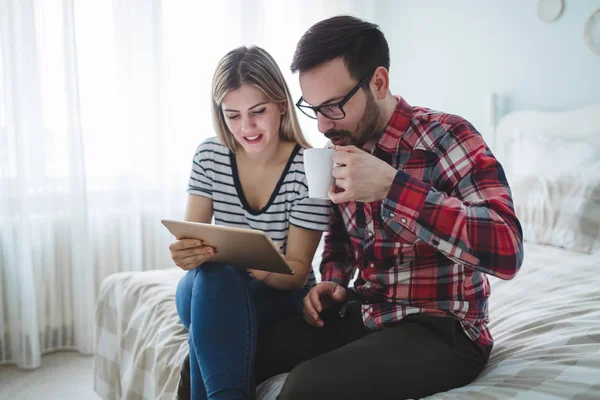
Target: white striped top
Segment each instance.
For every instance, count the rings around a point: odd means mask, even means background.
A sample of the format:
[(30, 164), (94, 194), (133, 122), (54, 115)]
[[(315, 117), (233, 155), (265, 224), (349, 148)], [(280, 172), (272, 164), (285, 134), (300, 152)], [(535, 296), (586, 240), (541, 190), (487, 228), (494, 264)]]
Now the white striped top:
[[(290, 224), (306, 229), (323, 231), (327, 231), (331, 211), (330, 200), (308, 199), (308, 188), (304, 171), (303, 158), (303, 147), (296, 145), (276, 186), (267, 204), (260, 210), (253, 210), (246, 200), (240, 183), (235, 156), (229, 149), (221, 144), (217, 138), (213, 137), (200, 144), (194, 157), (188, 187), (188, 194), (204, 196), (213, 200), (214, 224), (234, 227), (254, 229), (263, 231), (275, 242), (280, 243), (282, 254), (286, 253), (288, 232)], [(313, 286), (316, 282), (312, 269), (307, 285)]]

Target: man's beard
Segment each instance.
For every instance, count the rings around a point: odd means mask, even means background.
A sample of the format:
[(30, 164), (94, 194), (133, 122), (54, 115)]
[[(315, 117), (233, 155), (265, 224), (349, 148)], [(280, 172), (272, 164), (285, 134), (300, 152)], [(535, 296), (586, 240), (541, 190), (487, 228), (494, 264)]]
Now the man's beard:
[(354, 145), (359, 148), (363, 147), (365, 144), (378, 135), (376, 131), (377, 124), (380, 116), (380, 111), (370, 90), (366, 90), (367, 101), (364, 114), (357, 126), (356, 132), (354, 134), (347, 130), (332, 130), (325, 133), (325, 136), (330, 139), (335, 138), (342, 145)]

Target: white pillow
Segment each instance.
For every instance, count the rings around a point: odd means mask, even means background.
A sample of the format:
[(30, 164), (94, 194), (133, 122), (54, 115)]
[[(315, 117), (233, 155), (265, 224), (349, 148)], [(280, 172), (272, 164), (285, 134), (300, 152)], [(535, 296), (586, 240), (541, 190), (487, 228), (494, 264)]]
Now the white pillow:
[(510, 178), (513, 179), (519, 176), (544, 176), (549, 178), (566, 177), (575, 177), (579, 179), (584, 179), (594, 182), (600, 181), (600, 150), (586, 142), (576, 141), (570, 141), (560, 138), (554, 138), (538, 133), (525, 133), (518, 130), (514, 132), (510, 154)]
[(539, 134), (530, 134), (526, 135), (516, 131), (512, 143), (509, 180), (516, 212), (523, 228), (524, 239), (530, 242), (548, 245), (589, 253), (593, 253), (600, 250), (600, 150), (586, 143), (546, 137)]

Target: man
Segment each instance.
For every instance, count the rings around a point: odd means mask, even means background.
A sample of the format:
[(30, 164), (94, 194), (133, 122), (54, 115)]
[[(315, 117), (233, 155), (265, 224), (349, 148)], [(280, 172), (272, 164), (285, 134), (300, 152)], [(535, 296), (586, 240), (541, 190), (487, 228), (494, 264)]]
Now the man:
[[(291, 371), (283, 387), (279, 399), (419, 398), (468, 384), (481, 372), (489, 357), (494, 342), (487, 326), (490, 288), (486, 273), (507, 280), (515, 276), (523, 260), (522, 234), (504, 172), (475, 128), (461, 117), (412, 106), (389, 92), (389, 50), (385, 37), (377, 26), (353, 17), (339, 16), (318, 23), (309, 29), (298, 43), (291, 69), (299, 74), (302, 97), (296, 106), (308, 116), (317, 120), (319, 129), (336, 147), (333, 174), (336, 183), (329, 192), (334, 212), (326, 238), (321, 269), (323, 282), (312, 289), (304, 300), (304, 315), (281, 321), (262, 332), (258, 345), (256, 366), (258, 382), (282, 372)], [(353, 289), (347, 287), (357, 270)]]

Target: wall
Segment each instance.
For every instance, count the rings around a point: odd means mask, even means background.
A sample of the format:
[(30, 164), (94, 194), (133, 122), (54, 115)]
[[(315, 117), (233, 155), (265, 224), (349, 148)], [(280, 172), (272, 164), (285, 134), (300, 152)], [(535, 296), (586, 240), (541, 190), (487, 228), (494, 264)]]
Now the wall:
[(405, 1), (381, 0), (376, 3), (375, 19), (386, 35), (391, 49), (391, 88), (393, 93), (403, 95), (411, 105), (421, 105), (461, 115), (469, 120), (485, 134), (485, 98), (492, 90), (500, 95), (501, 113), (518, 109), (537, 109), (548, 110), (569, 109), (600, 102), (600, 55), (591, 52), (584, 43), (583, 32), (585, 22), (595, 9), (600, 8), (600, 0), (565, 0), (565, 8), (560, 18), (552, 23), (541, 22), (537, 17), (537, 0), (512, 0), (494, 1), (452, 0)]

